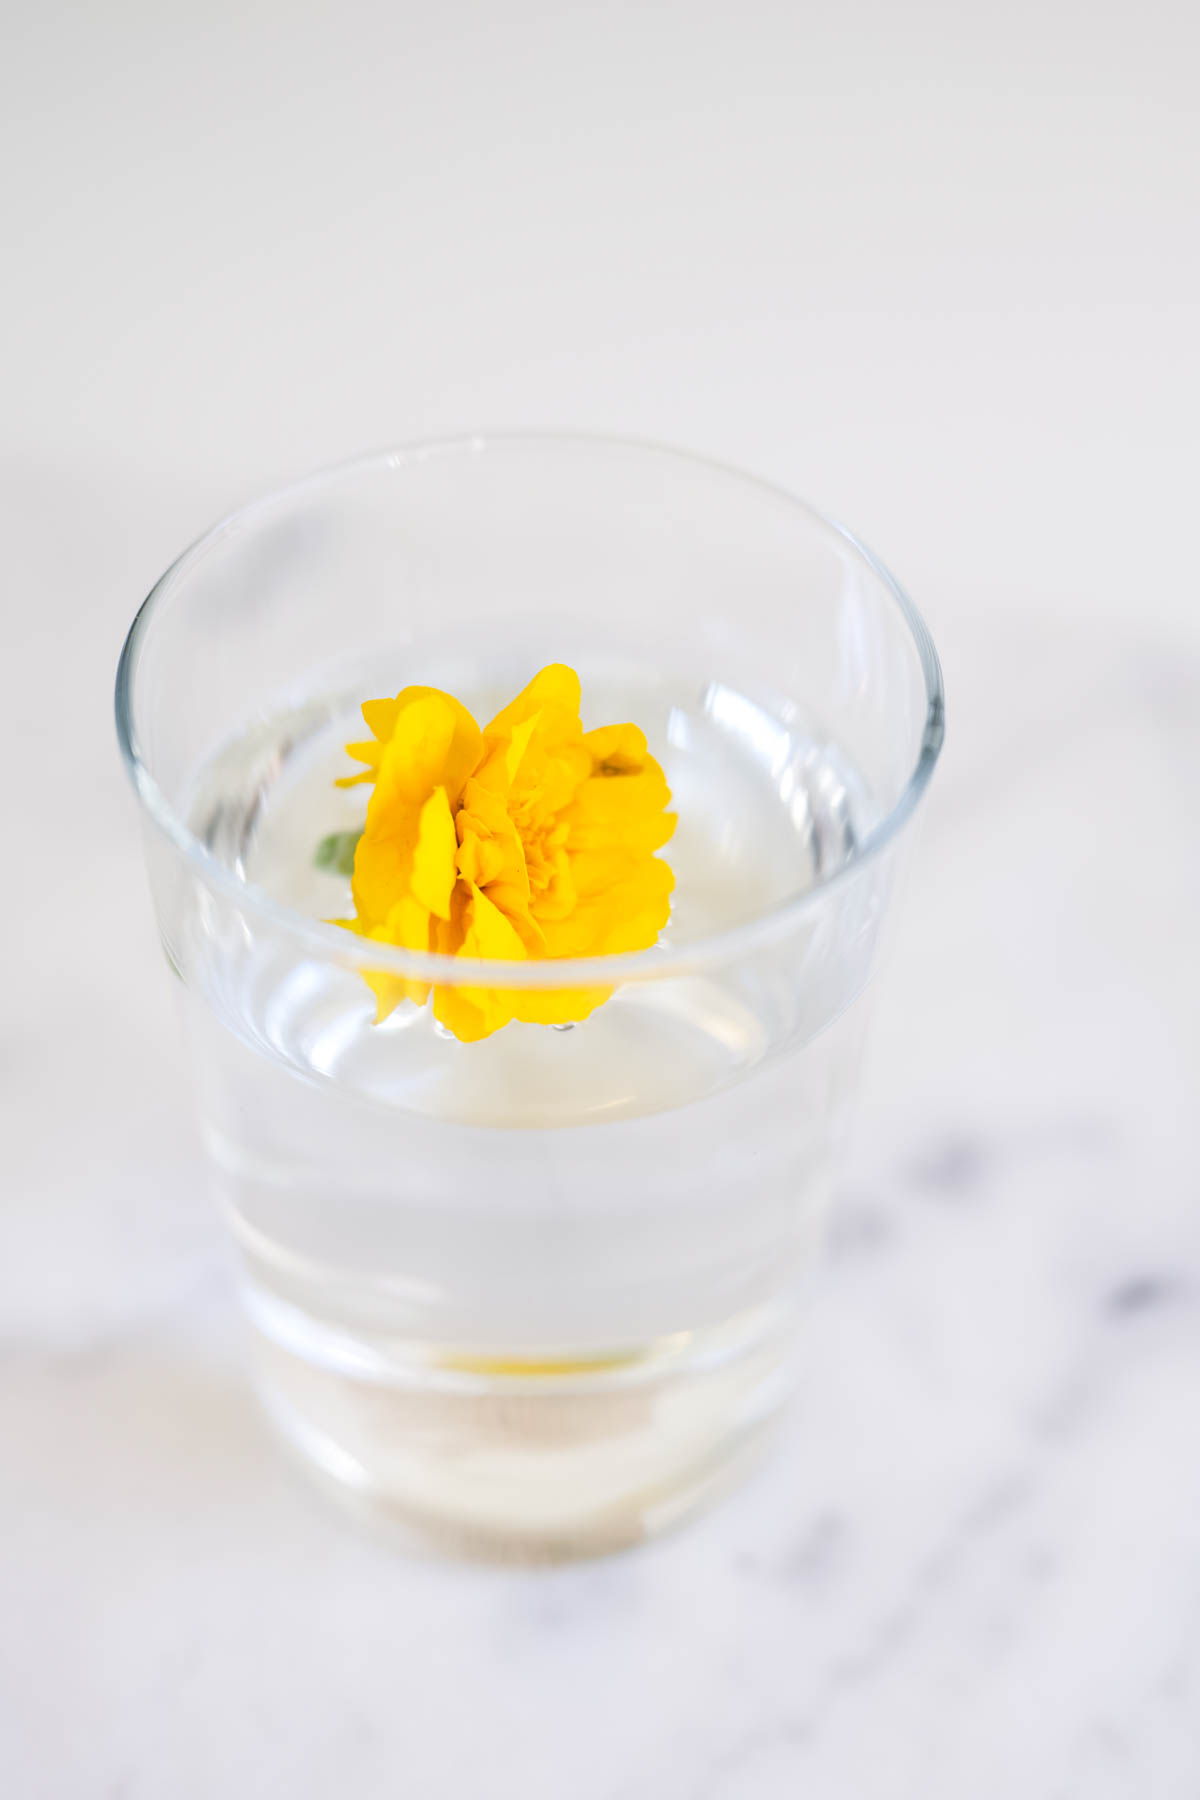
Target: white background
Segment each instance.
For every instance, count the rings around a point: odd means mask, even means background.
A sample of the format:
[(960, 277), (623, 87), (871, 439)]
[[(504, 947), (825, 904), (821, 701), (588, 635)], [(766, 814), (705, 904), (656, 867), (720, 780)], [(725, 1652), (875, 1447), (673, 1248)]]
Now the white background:
[[(22, 1797), (421, 1795), (422, 1800), (776, 1800), (1006, 1800), (1191, 1800), (1200, 1789), (1200, 948), (1200, 594), (1193, 541), (1200, 444), (1200, 33), (1192, 4), (701, 4), (21, 5), (0, 15), (0, 611), (4, 656), (3, 1205), (0, 1215), (0, 1786)], [(596, 428), (677, 441), (786, 483), (855, 526), (916, 596), (944, 653), (951, 728), (880, 1007), (859, 1135), (814, 1319), (804, 1391), (774, 1460), (722, 1510), (660, 1546), (586, 1569), (496, 1572), (408, 1562), (348, 1533), (279, 1465), (243, 1390), (230, 1287), (191, 1132), (184, 1074), (110, 723), (111, 678), (125, 625), (162, 566), (216, 515), (279, 480), (382, 443), (491, 425)]]

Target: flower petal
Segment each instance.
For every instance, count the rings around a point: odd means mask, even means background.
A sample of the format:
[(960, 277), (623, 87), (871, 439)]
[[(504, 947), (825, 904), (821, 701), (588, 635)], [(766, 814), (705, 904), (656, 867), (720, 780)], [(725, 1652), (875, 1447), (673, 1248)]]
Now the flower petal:
[[(434, 995), (434, 1016), (464, 1041), (476, 1041), (507, 1024), (513, 1017), (513, 994), (510, 990), (439, 984)], [(471, 888), (465, 916), (466, 928), (459, 952), (462, 956), (504, 960), (525, 960), (526, 952), (520, 937), (508, 919), (478, 888)]]
[(512, 1018), (523, 1022), (547, 1025), (580, 1022), (612, 996), (613, 987), (596, 986), (581, 988), (560, 988), (541, 990), (520, 990), (513, 993)]
[[(407, 690), (399, 696), (363, 702), (360, 710), (364, 721), (376, 740), (382, 742), (391, 737), (397, 714), (404, 702), (406, 692), (411, 694), (415, 690)], [(347, 746), (353, 751), (356, 746)]]
[(668, 920), (674, 877), (668, 865), (655, 856), (638, 861), (628, 876), (601, 892), (581, 899), (571, 914), (562, 920), (541, 920), (549, 957), (567, 957), (617, 954), (652, 947)]
[(637, 773), (648, 760), (647, 742), (644, 734), (636, 725), (620, 724), (596, 729), (584, 734), (583, 743), (591, 756), (596, 770), (609, 774)]
[(439, 785), (422, 807), (419, 819), (417, 841), (413, 854), (410, 887), (413, 897), (439, 919), (450, 919), (450, 900), (457, 877), (456, 860), (458, 846), (454, 822), (445, 788)]
[(552, 663), (539, 671), (521, 692), (486, 727), (485, 736), (497, 736), (512, 732), (515, 727), (543, 708), (549, 706), (578, 716), (581, 702), (581, 685), (577, 673), (566, 665)]
[(437, 784), (445, 787), (452, 807), (457, 806), (466, 781), (482, 750), (482, 736), (471, 714), (452, 697), (432, 688), (407, 688), (399, 698), (393, 729), (382, 754), (379, 783), (387, 782), (389, 802), (401, 797), (422, 804)]

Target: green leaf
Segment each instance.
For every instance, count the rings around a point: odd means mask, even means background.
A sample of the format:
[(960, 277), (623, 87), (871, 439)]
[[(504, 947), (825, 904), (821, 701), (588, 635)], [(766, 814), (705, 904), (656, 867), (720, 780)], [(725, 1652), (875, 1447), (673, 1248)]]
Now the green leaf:
[(362, 834), (361, 830), (335, 832), (326, 836), (319, 842), (314, 855), (314, 863), (317, 868), (346, 876), (352, 876), (356, 849)]

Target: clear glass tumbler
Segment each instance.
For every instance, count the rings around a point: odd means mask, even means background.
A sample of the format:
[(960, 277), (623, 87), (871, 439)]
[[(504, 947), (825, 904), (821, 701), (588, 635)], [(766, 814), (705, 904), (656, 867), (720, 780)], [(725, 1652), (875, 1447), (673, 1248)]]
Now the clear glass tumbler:
[[(143, 809), (148, 864), (163, 944), (178, 981), (212, 1177), (235, 1241), (265, 1407), (289, 1446), (342, 1495), (446, 1545), (488, 1553), (577, 1554), (634, 1542), (711, 1492), (779, 1406), (801, 1273), (818, 1236), (855, 1081), (868, 983), (908, 823), (942, 743), (941, 675), (927, 631), (894, 580), (848, 533), (788, 495), (733, 471), (651, 446), (526, 436), (403, 448), (310, 478), (227, 519), (170, 567), (137, 615), (120, 661), (118, 736)], [(677, 876), (672, 920), (655, 949), (581, 961), (473, 962), (366, 943), (329, 922), (349, 911), (347, 868), (325, 842), (362, 824), (363, 790), (335, 788), (362, 702), (419, 682), (450, 690), (484, 721), (548, 662), (571, 663), (582, 676), (585, 725), (633, 720), (666, 770), (680, 823), (665, 853)], [(470, 987), (612, 989), (588, 1020), (567, 1028), (515, 1023), (478, 1043), (460, 1043), (410, 1001), (379, 1025), (365, 970)]]

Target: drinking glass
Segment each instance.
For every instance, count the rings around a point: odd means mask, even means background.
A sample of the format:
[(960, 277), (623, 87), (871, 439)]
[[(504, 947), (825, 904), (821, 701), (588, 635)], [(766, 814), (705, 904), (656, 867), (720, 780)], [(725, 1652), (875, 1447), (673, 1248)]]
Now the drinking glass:
[[(188, 549), (160, 580), (132, 624), (117, 675), (117, 732), (142, 809), (148, 867), (164, 951), (177, 983), (211, 1177), (235, 1247), (259, 1389), (272, 1422), (309, 1470), (354, 1504), (439, 1544), (487, 1554), (570, 1555), (627, 1545), (679, 1517), (728, 1478), (784, 1399), (801, 1276), (818, 1240), (856, 1082), (868, 984), (909, 823), (942, 744), (942, 682), (929, 634), (892, 577), (848, 532), (788, 494), (732, 470), (656, 447), (582, 438), (513, 436), (396, 449), (311, 477), (232, 516)], [(550, 661), (580, 671), (585, 726), (633, 720), (666, 770), (679, 826), (663, 853), (677, 876), (670, 924), (653, 949), (574, 961), (480, 962), (369, 943), (330, 922), (352, 911), (345, 856), (365, 811), (364, 788), (337, 788), (362, 703), (419, 682), (449, 690), (483, 723)], [(612, 997), (573, 1027), (514, 1023), (477, 1043), (460, 1043), (411, 1001), (378, 1024), (365, 972), (523, 992), (600, 987)]]

